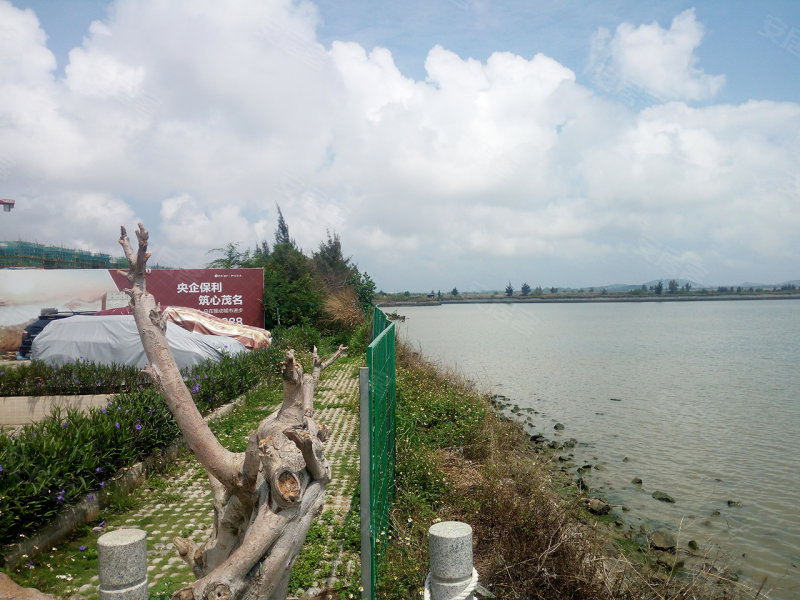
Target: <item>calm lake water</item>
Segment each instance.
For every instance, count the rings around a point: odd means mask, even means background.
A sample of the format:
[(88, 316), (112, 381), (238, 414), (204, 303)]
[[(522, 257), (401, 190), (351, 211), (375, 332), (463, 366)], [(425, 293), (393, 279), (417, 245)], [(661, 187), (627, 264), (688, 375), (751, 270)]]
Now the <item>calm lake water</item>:
[[(666, 525), (678, 532), (680, 547), (694, 539), (712, 558), (723, 557), (758, 585), (765, 575), (773, 599), (786, 600), (800, 596), (800, 300), (757, 301), (557, 304), (481, 304), (397, 308), (407, 319), (397, 325), (400, 337), (412, 342), (428, 358), (454, 368), (477, 382), (483, 389), (510, 397), (518, 406), (536, 409), (533, 430), (557, 440), (556, 421), (566, 426), (559, 439), (576, 438), (575, 464), (601, 465), (584, 476), (590, 486), (601, 490), (612, 503), (630, 507), (628, 514), (617, 510), (634, 528), (645, 522), (650, 529)], [(651, 498), (656, 489), (670, 494), (677, 501), (671, 505)], [(643, 480), (641, 487), (630, 483), (635, 476)]]

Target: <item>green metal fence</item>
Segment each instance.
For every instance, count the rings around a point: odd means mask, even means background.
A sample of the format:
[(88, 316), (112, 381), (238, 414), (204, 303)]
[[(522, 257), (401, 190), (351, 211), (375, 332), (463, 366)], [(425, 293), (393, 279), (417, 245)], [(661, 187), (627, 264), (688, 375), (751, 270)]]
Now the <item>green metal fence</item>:
[(372, 342), (367, 348), (367, 367), (361, 370), (361, 454), (361, 497), (362, 583), (363, 589), (362, 598), (374, 599), (376, 586), (376, 562), (385, 548), (389, 526), (389, 513), (394, 491), (395, 455), (395, 327), (378, 307), (374, 309)]

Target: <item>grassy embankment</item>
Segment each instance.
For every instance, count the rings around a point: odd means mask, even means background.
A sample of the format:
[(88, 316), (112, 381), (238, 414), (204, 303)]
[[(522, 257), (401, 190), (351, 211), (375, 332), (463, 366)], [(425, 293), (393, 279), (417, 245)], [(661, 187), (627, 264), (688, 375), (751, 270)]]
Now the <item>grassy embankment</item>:
[(596, 517), (588, 513), (572, 480), (559, 471), (554, 456), (536, 448), (518, 425), (496, 414), (487, 400), (468, 383), (434, 367), (406, 348), (398, 347), (397, 431), (397, 489), (386, 555), (379, 576), (379, 599), (419, 598), (427, 566), (427, 528), (438, 520), (458, 520), (471, 524), (475, 539), (474, 560), (482, 584), (500, 599), (678, 599), (754, 598), (757, 594), (725, 579), (711, 564), (699, 571), (683, 570), (681, 556), (659, 557), (624, 536), (613, 524), (614, 517)]

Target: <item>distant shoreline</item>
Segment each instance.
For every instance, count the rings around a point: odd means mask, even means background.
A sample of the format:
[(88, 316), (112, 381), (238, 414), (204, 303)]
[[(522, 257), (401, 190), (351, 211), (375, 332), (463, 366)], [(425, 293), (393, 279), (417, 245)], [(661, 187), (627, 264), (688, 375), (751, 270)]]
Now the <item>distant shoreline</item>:
[(643, 297), (635, 296), (558, 297), (549, 298), (531, 297), (464, 298), (424, 301), (417, 300), (409, 301), (389, 301), (380, 303), (379, 307), (428, 306), (438, 306), (450, 304), (488, 304), (492, 303), (503, 304), (538, 304), (561, 303), (607, 303), (630, 302), (636, 303), (649, 302), (681, 302), (704, 301), (737, 301), (760, 300), (800, 300), (800, 294), (743, 294), (741, 295), (727, 295), (647, 296)]

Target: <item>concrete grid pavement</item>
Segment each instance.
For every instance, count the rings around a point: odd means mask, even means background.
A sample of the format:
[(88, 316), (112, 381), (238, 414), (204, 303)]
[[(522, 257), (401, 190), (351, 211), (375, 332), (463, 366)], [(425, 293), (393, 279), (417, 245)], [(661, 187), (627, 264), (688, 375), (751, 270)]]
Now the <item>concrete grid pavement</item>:
[[(104, 531), (125, 527), (135, 527), (146, 531), (148, 554), (148, 585), (151, 593), (165, 591), (193, 581), (194, 577), (185, 562), (179, 558), (171, 540), (177, 536), (187, 537), (200, 544), (208, 537), (213, 520), (212, 496), (204, 470), (198, 462), (190, 457), (177, 465), (180, 475), (167, 477), (167, 488), (146, 498), (143, 506), (134, 511), (109, 517)], [(358, 481), (358, 371), (356, 366), (348, 364), (323, 378), (318, 389), (315, 418), (329, 427), (330, 435), (325, 444), (325, 452), (332, 469), (332, 479), (328, 487), (323, 511), (332, 511), (335, 520), (340, 522), (350, 509), (351, 499)], [(72, 600), (94, 600), (99, 598), (97, 573), (85, 579), (77, 575), (71, 582), (73, 592), (67, 596)], [(331, 583), (331, 574), (320, 568), (318, 580), (313, 587), (323, 588)]]

